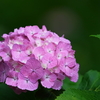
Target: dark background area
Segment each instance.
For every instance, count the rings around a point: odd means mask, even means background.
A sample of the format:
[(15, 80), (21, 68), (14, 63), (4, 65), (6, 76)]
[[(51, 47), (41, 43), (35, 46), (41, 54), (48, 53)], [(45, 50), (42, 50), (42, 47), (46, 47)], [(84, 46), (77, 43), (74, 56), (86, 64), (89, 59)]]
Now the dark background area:
[[(22, 27), (30, 25), (38, 25), (41, 29), (42, 25), (46, 25), (47, 29), (57, 33), (60, 36), (65, 35), (65, 38), (69, 39), (71, 42), (74, 50), (76, 50), (76, 57), (77, 61), (80, 65), (80, 73), (83, 74), (87, 71), (91, 69), (100, 71), (100, 40), (96, 38), (92, 37), (89, 36), (92, 35), (100, 34), (100, 0), (50, 0), (52, 1), (46, 0), (0, 0), (0, 35), (1, 37), (3, 33), (8, 33), (16, 28)], [(0, 38), (1, 40), (3, 39), (1, 38)]]

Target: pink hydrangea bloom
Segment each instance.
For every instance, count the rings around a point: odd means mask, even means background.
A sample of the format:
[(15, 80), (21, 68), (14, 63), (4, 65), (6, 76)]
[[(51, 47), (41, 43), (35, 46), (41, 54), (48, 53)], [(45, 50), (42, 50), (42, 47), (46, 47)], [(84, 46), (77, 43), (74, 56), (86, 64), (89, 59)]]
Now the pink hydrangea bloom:
[(15, 70), (10, 70), (7, 76), (5, 84), (6, 82), (7, 85), (14, 86), (16, 87), (17, 86), (18, 76), (18, 72), (14, 71)]
[(57, 77), (53, 72), (52, 74), (49, 70), (45, 70), (43, 77), (41, 79), (41, 83), (44, 87), (51, 88), (54, 84), (57, 78)]
[(20, 72), (18, 75), (18, 81), (17, 86), (19, 89), (32, 91), (37, 89), (38, 87), (38, 82), (37, 81), (34, 83), (32, 83), (28, 77), (24, 77)]
[(35, 25), (36, 26), (31, 26), (21, 27), (18, 29), (14, 29), (14, 32), (10, 32), (9, 34), (5, 34), (2, 36), (4, 39), (4, 41), (0, 42), (0, 82), (3, 82), (8, 85), (18, 94), (22, 93), (20, 92), (32, 91), (37, 89), (40, 83), (43, 87), (47, 88), (51, 88), (56, 90), (60, 90), (63, 84), (63, 81), (66, 77), (70, 79), (70, 81), (77, 82), (78, 78), (78, 75), (79, 65), (76, 61), (75, 56), (75, 52), (72, 48), (71, 43), (69, 40), (64, 38), (64, 34), (62, 37), (60, 37), (55, 33), (47, 30), (47, 29), (44, 25), (41, 30), (39, 27)]

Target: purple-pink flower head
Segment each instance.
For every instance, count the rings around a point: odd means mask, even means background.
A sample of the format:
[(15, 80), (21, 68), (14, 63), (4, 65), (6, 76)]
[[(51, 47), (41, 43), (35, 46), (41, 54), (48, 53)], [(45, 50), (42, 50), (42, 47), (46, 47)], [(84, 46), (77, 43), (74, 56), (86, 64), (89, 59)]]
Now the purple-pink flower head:
[(21, 27), (18, 29), (14, 29), (14, 32), (10, 32), (9, 34), (3, 34), (4, 41), (0, 42), (0, 82), (3, 82), (12, 88), (15, 92), (19, 94), (20, 93), (28, 90), (29, 91), (33, 91), (37, 89), (40, 83), (43, 87), (47, 88), (51, 88), (56, 90), (60, 90), (62, 88), (63, 82), (63, 81), (66, 77), (70, 79), (70, 81), (77, 82), (78, 78), (78, 75), (79, 65), (76, 61), (75, 56), (75, 52), (72, 48), (71, 43), (69, 40), (64, 38), (64, 34), (62, 37), (60, 37), (55, 33), (47, 30), (47, 29), (44, 25), (41, 30), (39, 27), (35, 25), (36, 26), (31, 26)]

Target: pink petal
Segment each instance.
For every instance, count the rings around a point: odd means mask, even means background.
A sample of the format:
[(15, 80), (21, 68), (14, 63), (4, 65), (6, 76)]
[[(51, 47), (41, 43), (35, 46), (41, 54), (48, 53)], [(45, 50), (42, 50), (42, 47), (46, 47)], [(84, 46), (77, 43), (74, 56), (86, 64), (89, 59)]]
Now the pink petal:
[(60, 40), (63, 42), (70, 44), (71, 42), (67, 39), (63, 38), (65, 37), (60, 37)]
[(79, 70), (79, 64), (77, 63), (75, 67), (74, 66), (73, 71), (78, 72)]
[(45, 54), (43, 58), (42, 59), (42, 64), (45, 64), (47, 66), (45, 67), (52, 68), (57, 66), (57, 61), (56, 57), (49, 54)]
[(56, 90), (60, 90), (63, 84), (63, 82), (59, 80), (56, 80), (52, 88)]
[(57, 76), (55, 74), (51, 73), (49, 81), (50, 80), (52, 82), (54, 82), (57, 78)]
[(39, 79), (40, 79), (40, 78), (37, 73), (33, 72), (33, 73), (28, 76), (30, 77), (28, 77), (31, 82), (34, 83)]
[(26, 64), (26, 67), (34, 70), (35, 69), (42, 67), (41, 66), (40, 62), (36, 59), (32, 57), (32, 58), (29, 59)]
[(51, 82), (51, 81), (47, 79), (48, 80), (41, 81), (42, 86), (46, 87), (47, 88), (51, 88), (54, 84), (54, 82)]
[(6, 83), (8, 85), (13, 86), (17, 86), (17, 80), (15, 80), (12, 78), (7, 77), (6, 80), (5, 84)]
[(8, 53), (2, 51), (1, 53), (0, 51), (0, 58), (1, 56), (4, 61), (9, 61), (11, 59), (9, 55), (10, 54), (6, 54)]
[(19, 89), (32, 91), (37, 89), (38, 87), (38, 82), (34, 83), (34, 84), (29, 81), (28, 82), (25, 80), (19, 79), (18, 82), (18, 87)]
[(21, 52), (12, 51), (12, 56), (13, 60), (18, 61), (19, 61), (20, 55)]
[(56, 49), (56, 45), (52, 43), (48, 43), (50, 44), (44, 46), (44, 50), (48, 53), (51, 53), (49, 54), (54, 55)]
[(34, 83), (33, 85), (32, 81), (31, 83), (29, 79), (25, 77), (20, 73), (18, 75), (18, 85), (17, 83), (18, 88), (22, 89), (23, 90), (28, 90), (32, 91), (37, 89), (38, 87), (38, 82)]
[(75, 58), (74, 58), (68, 57), (70, 58), (66, 58), (66, 64), (69, 66), (67, 67), (73, 68), (75, 66), (76, 62)]
[(2, 61), (0, 63), (0, 82), (4, 82), (7, 76), (9, 69), (9, 68), (8, 64)]
[(41, 47), (36, 47), (33, 52), (33, 53), (38, 60), (42, 60), (41, 59), (45, 53), (44, 49)]
[(5, 82), (5, 80), (7, 76), (4, 72), (4, 75), (3, 72), (0, 76), (0, 82)]
[(20, 72), (24, 75), (22, 76), (27, 77), (31, 74), (32, 70), (28, 69), (26, 66), (22, 66), (20, 70)]
[(60, 72), (59, 74), (58, 72), (57, 78), (61, 80), (64, 80), (65, 79), (65, 75), (64, 74)]
[(61, 65), (60, 70), (63, 72), (68, 76), (72, 76), (72, 71), (68, 66), (64, 67), (66, 66), (62, 66)]
[(78, 80), (78, 73), (74, 72), (73, 71), (73, 76), (69, 79), (73, 82), (77, 82)]

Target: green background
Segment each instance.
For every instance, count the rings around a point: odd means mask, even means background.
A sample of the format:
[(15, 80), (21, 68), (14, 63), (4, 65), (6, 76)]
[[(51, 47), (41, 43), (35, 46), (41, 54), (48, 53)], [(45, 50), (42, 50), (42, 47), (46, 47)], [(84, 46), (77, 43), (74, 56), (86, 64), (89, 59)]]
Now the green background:
[[(91, 69), (100, 71), (100, 40), (96, 38), (92, 37), (89, 36), (91, 35), (100, 34), (100, 0), (0, 0), (0, 35), (1, 37), (3, 33), (8, 33), (16, 28), (22, 27), (30, 25), (38, 25), (41, 29), (42, 25), (46, 25), (47, 29), (52, 31), (55, 32), (61, 36), (65, 33), (65, 37), (71, 41), (72, 45), (74, 50), (76, 50), (76, 57), (77, 61), (80, 65), (80, 73), (83, 74), (89, 70)], [(3, 39), (1, 38), (0, 38), (1, 40)]]

